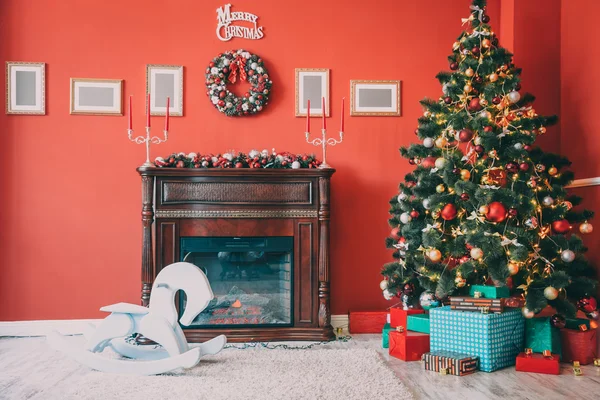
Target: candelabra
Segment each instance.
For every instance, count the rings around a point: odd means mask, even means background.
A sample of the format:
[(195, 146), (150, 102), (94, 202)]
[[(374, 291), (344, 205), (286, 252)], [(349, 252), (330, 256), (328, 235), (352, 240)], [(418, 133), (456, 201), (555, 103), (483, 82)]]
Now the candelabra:
[(322, 134), (322, 138), (316, 138), (312, 140), (309, 139), (310, 132), (306, 132), (306, 139), (307, 143), (317, 146), (322, 146), (323, 157), (322, 158), (322, 162), (319, 168), (330, 168), (326, 161), (327, 146), (334, 146), (338, 144), (342, 143), (343, 139), (344, 132), (342, 131), (339, 132), (340, 136), (339, 140), (332, 138), (327, 138), (327, 131), (324, 127), (322, 130), (321, 128)]
[(150, 162), (150, 144), (158, 144), (166, 142), (168, 139), (168, 129), (163, 130), (164, 136), (162, 139), (157, 136), (150, 136), (151, 129), (148, 125), (146, 128), (146, 136), (141, 136), (133, 137), (133, 129), (128, 129), (128, 139), (138, 144), (146, 144), (146, 162), (141, 167), (151, 167), (155, 165)]

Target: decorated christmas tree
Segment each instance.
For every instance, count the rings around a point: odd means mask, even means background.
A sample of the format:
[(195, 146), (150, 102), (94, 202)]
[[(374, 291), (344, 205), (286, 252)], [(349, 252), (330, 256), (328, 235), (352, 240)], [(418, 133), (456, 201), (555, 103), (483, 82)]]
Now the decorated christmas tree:
[(473, 284), (508, 286), (511, 294), (509, 305), (522, 307), (524, 316), (530, 318), (550, 304), (560, 315), (572, 317), (576, 312), (575, 304), (592, 318), (597, 319), (595, 270), (583, 255), (586, 250), (580, 237), (572, 232), (577, 228), (584, 234), (593, 231), (588, 221), (594, 214), (590, 211), (577, 212), (573, 209), (582, 199), (568, 194), (565, 187), (573, 180), (574, 174), (566, 168), (571, 164), (566, 158), (542, 151), (534, 145), (537, 136), (545, 134), (547, 127), (557, 122), (557, 118), (538, 115), (533, 106), (534, 96), (520, 93), (520, 69), (512, 63), (512, 54), (500, 46), (485, 10), (486, 0), (473, 0), (470, 17), (463, 20), (464, 30), (452, 46), (453, 52), (448, 58), (449, 70), (436, 75), (443, 88), (440, 98), (421, 100), (424, 110), (415, 133), (420, 142), (399, 150), (415, 168), (399, 186), (399, 195), (391, 200), (391, 236), (386, 240), (388, 248), (394, 249), (394, 261), (383, 266), (381, 288), (386, 299), (400, 296), (407, 307), (421, 291), (425, 302), (444, 302), (451, 295), (465, 295)]

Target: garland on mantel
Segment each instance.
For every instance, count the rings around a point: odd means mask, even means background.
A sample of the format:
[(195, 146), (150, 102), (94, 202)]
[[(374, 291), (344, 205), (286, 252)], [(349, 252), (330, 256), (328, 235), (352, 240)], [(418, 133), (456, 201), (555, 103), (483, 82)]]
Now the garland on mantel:
[(174, 153), (165, 158), (161, 157), (157, 157), (154, 162), (157, 167), (168, 168), (261, 168), (286, 169), (317, 168), (322, 162), (317, 160), (313, 154), (309, 155), (305, 154), (294, 154), (287, 152), (275, 152), (274, 148), (270, 154), (267, 149), (260, 152), (256, 150), (252, 150), (247, 154), (239, 152), (236, 156), (234, 152), (212, 155), (214, 154), (184, 153)]

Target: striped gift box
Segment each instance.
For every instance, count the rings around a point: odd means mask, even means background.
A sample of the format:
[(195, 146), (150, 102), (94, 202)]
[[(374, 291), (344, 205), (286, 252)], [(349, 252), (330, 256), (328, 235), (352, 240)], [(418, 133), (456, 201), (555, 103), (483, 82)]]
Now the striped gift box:
[(435, 351), (433, 352), (425, 353), (422, 358), (425, 370), (436, 371), (436, 372), (445, 371), (449, 374), (454, 375), (461, 376), (473, 373), (478, 369), (479, 359), (475, 357), (451, 351)]
[(485, 307), (490, 312), (498, 313), (502, 313), (504, 311), (505, 303), (505, 298), (498, 299), (488, 298), (462, 297), (450, 297), (450, 303), (451, 309), (455, 310), (468, 311), (477, 311), (481, 312)]
[(520, 309), (511, 309), (503, 313), (497, 314), (493, 313), (487, 314), (476, 312), (466, 312), (453, 310), (448, 306), (430, 309), (431, 352), (440, 350), (453, 351), (458, 353), (471, 355), (479, 358), (480, 371), (491, 372), (509, 366), (515, 365), (516, 357), (524, 348), (524, 319)]

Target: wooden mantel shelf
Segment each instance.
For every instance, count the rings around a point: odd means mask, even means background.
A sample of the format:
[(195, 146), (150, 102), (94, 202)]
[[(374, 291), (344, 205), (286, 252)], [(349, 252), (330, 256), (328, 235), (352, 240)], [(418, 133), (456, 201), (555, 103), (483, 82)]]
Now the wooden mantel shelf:
[(232, 341), (315, 340), (329, 340), (335, 337), (330, 323), (329, 266), (329, 227), (330, 211), (329, 188), (334, 169), (206, 169), (140, 167), (136, 169), (142, 178), (142, 305), (147, 305), (154, 278), (163, 267), (181, 260), (179, 245), (181, 237), (221, 236), (226, 237), (261, 236), (293, 236), (294, 247), (293, 318), (291, 326), (281, 327), (264, 327), (184, 329), (189, 341), (203, 341), (224, 333)]

